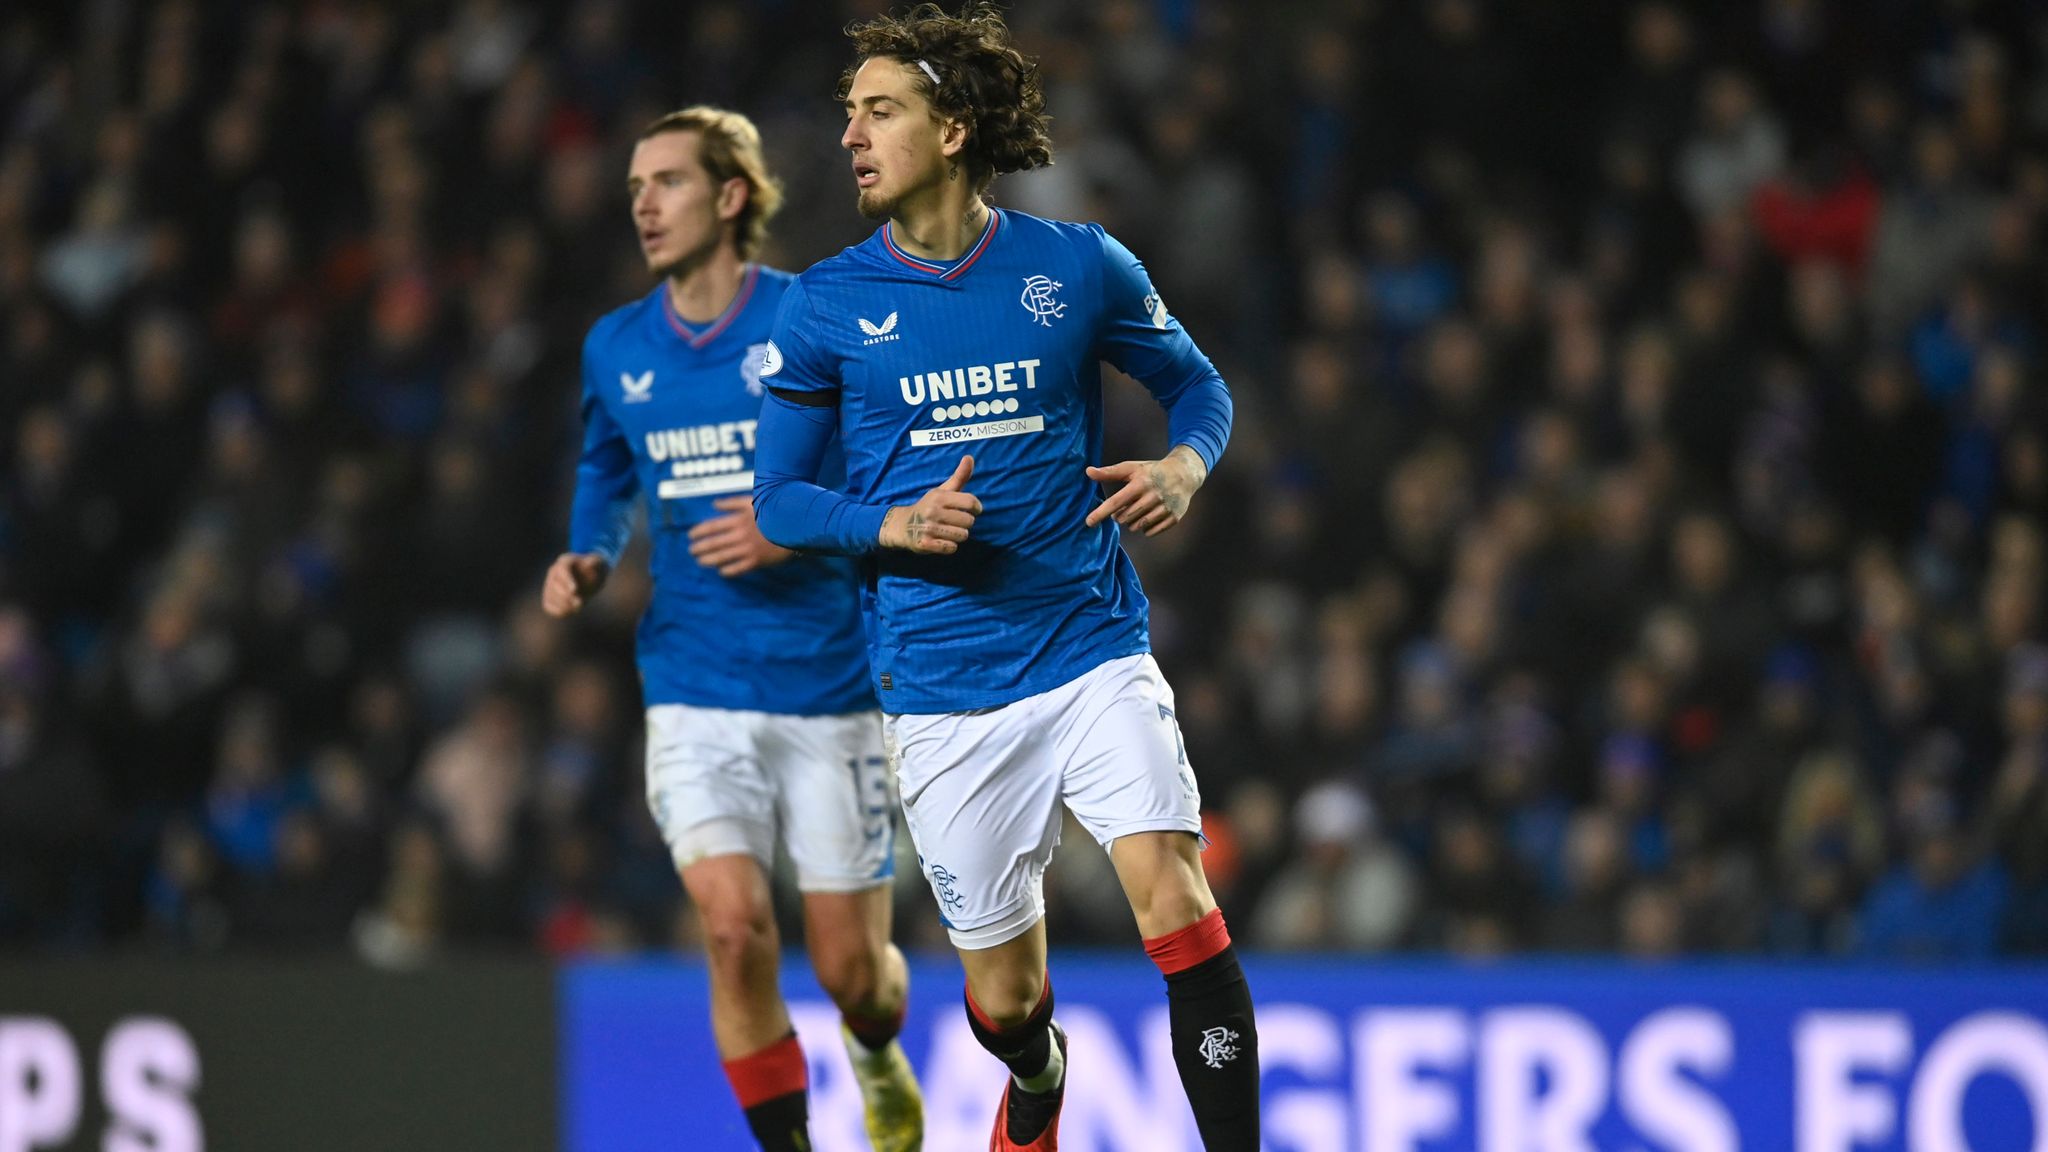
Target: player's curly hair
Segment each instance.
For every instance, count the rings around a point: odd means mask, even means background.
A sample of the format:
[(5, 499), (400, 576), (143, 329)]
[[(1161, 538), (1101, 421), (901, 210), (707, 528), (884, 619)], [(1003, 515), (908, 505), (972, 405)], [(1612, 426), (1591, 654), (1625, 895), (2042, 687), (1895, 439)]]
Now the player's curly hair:
[[(970, 126), (962, 158), (977, 192), (984, 192), (997, 175), (1048, 166), (1053, 162), (1042, 76), (1036, 61), (1015, 49), (999, 8), (982, 0), (973, 0), (954, 16), (933, 3), (921, 3), (902, 16), (884, 15), (846, 29), (857, 57), (841, 78), (837, 96), (843, 101), (860, 66), (875, 57), (892, 58), (912, 67), (917, 88), (930, 103), (937, 120), (958, 119)], [(936, 83), (918, 64), (921, 60), (937, 77)]]
[(734, 178), (744, 179), (750, 187), (747, 202), (737, 219), (736, 248), (742, 259), (752, 259), (766, 242), (769, 220), (779, 211), (783, 200), (783, 189), (766, 162), (759, 130), (747, 116), (734, 111), (706, 105), (694, 105), (662, 116), (645, 127), (637, 138), (643, 140), (668, 132), (694, 131), (700, 135), (700, 159), (715, 186)]

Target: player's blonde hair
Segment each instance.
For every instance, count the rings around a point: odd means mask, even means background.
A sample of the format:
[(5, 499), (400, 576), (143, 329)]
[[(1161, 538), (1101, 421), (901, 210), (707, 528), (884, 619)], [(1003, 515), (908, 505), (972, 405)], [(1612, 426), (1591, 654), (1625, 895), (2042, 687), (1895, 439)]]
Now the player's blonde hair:
[(716, 185), (738, 177), (748, 183), (748, 199), (737, 220), (736, 245), (740, 257), (750, 260), (757, 254), (768, 236), (768, 222), (783, 205), (782, 185), (771, 173), (764, 155), (760, 133), (752, 121), (742, 113), (707, 105), (694, 105), (664, 115), (644, 128), (637, 139), (644, 140), (666, 133), (687, 131), (699, 134), (701, 163)]

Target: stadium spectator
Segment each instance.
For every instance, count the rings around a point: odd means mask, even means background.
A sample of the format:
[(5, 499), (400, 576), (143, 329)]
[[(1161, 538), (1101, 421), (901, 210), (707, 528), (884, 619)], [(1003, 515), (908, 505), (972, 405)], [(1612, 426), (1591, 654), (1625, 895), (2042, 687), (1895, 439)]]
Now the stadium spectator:
[(1296, 804), (1293, 839), (1302, 854), (1295, 864), (1274, 878), (1264, 892), (1251, 935), (1257, 946), (1281, 950), (1386, 951), (1402, 942), (1415, 911), (1419, 887), (1412, 867), (1398, 849), (1383, 838), (1370, 802), (1352, 785), (1325, 782), (1308, 790)]

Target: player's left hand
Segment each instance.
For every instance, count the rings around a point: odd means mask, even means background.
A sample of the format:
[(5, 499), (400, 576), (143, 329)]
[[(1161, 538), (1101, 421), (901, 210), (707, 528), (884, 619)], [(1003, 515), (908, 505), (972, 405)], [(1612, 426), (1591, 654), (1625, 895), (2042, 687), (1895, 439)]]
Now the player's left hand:
[(730, 578), (787, 561), (794, 553), (768, 541), (758, 530), (751, 495), (720, 497), (712, 505), (724, 514), (704, 521), (689, 530), (690, 552), (700, 565), (715, 569), (721, 577)]
[(1119, 486), (1087, 516), (1086, 523), (1090, 528), (1111, 517), (1123, 528), (1155, 537), (1178, 524), (1186, 516), (1192, 496), (1205, 480), (1208, 472), (1199, 455), (1186, 446), (1179, 446), (1161, 460), (1126, 461), (1111, 465), (1087, 468), (1086, 474), (1092, 481)]

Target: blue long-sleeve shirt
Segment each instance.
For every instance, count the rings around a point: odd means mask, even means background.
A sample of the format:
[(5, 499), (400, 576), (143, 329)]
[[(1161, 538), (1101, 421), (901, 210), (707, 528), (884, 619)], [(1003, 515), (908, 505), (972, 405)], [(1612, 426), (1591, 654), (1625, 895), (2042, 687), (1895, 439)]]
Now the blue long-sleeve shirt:
[[(1228, 388), (1160, 299), (1139, 261), (1100, 229), (996, 210), (976, 244), (959, 261), (935, 262), (911, 256), (894, 245), (889, 228), (805, 272), (784, 299), (762, 374), (772, 393), (762, 406), (755, 504), (764, 534), (785, 546), (865, 557), (868, 631), (875, 686), (884, 710), (901, 713), (949, 712), (1001, 705), (1059, 686), (1109, 659), (1148, 650), (1147, 603), (1112, 520), (1089, 528), (1085, 517), (1105, 496), (1084, 470), (1102, 462), (1101, 360), (1140, 380), (1168, 411), (1170, 436), (1213, 468), (1228, 441), (1232, 410)], [(884, 514), (941, 484), (970, 453), (976, 463), (967, 487), (984, 505), (968, 542), (953, 556), (925, 556), (875, 547)], [(824, 452), (834, 431), (845, 449), (846, 484), (837, 492), (818, 482)]]
[[(773, 317), (793, 277), (751, 265), (727, 313), (703, 328), (686, 324), (672, 309), (665, 286), (601, 319), (587, 336), (583, 354), (584, 439), (571, 515), (569, 550), (601, 554), (615, 566), (632, 530), (634, 504), (644, 493), (652, 539), (653, 596), (638, 630), (638, 658), (647, 705), (676, 703), (787, 714), (832, 715), (874, 707), (860, 620), (858, 578), (850, 561), (807, 555), (728, 580), (689, 555), (688, 529), (720, 514), (713, 501), (753, 491), (762, 368)], [(828, 483), (837, 478), (836, 446), (827, 445), (821, 467)]]

